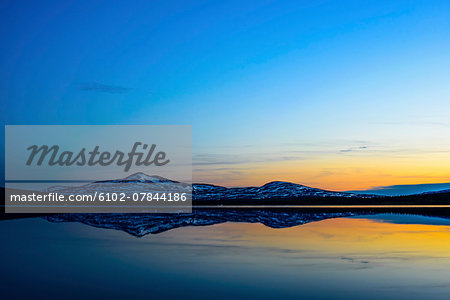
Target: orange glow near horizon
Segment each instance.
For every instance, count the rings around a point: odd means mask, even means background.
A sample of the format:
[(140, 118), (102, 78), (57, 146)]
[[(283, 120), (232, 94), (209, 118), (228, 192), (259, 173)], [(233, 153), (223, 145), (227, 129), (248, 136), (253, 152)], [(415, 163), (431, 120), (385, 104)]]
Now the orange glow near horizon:
[(259, 186), (271, 181), (286, 181), (324, 189), (337, 191), (354, 190), (363, 190), (381, 186), (412, 184), (441, 183), (450, 182), (450, 160), (443, 153), (427, 156), (382, 157), (362, 156), (331, 157), (319, 159), (243, 164), (230, 171), (226, 168), (211, 169), (203, 172), (194, 172), (194, 181), (215, 184), (226, 186)]

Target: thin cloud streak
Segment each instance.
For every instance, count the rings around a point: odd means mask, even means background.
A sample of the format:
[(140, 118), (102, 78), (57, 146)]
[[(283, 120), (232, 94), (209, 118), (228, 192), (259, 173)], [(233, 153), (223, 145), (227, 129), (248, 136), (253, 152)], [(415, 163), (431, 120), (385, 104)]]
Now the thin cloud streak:
[(110, 93), (111, 94), (123, 94), (131, 92), (134, 88), (122, 87), (124, 86), (110, 85), (97, 82), (87, 82), (89, 83), (85, 83), (80, 86), (80, 90), (90, 92)]

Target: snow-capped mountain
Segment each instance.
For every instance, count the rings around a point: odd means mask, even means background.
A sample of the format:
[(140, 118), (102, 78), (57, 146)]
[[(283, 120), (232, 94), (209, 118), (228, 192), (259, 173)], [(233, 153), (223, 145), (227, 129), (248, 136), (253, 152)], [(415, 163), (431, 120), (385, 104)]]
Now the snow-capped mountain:
[[(292, 199), (306, 197), (314, 197), (371, 198), (375, 196), (371, 195), (361, 195), (350, 193), (328, 191), (287, 182), (278, 181), (274, 181), (258, 187), (238, 187), (230, 188), (207, 184), (192, 184), (192, 200), (199, 202), (206, 201), (249, 200), (288, 199)], [(123, 192), (127, 193), (146, 192), (183, 192), (190, 193), (191, 189), (191, 185), (171, 180), (158, 176), (152, 176), (142, 173), (136, 173), (125, 178), (92, 182), (81, 186), (55, 186), (48, 189), (48, 192), (88, 194), (92, 194), (96, 192), (115, 192), (119, 193)]]
[(94, 194), (95, 192), (104, 193), (112, 192), (129, 194), (134, 193), (150, 192), (155, 193), (169, 192), (186, 193), (191, 193), (191, 185), (171, 180), (158, 176), (150, 176), (140, 172), (121, 179), (98, 181), (79, 186), (54, 186), (47, 189), (48, 192), (56, 192), (62, 194)]
[(343, 197), (347, 198), (362, 197), (368, 198), (372, 195), (359, 195), (350, 193), (326, 191), (321, 189), (313, 188), (302, 185), (286, 182), (278, 181), (274, 181), (259, 187), (245, 187), (229, 188), (206, 184), (193, 184), (193, 193), (194, 199), (198, 201), (214, 199), (221, 200), (239, 200), (250, 199), (254, 200), (261, 199), (278, 199), (312, 197)]
[[(318, 197), (365, 198), (372, 198), (372, 195), (361, 195), (350, 193), (328, 191), (287, 182), (278, 181), (274, 181), (259, 187), (238, 187), (230, 188), (207, 184), (192, 184), (192, 194), (193, 200), (198, 202), (207, 201), (247, 200), (288, 199), (293, 199), (305, 197)], [(180, 192), (191, 193), (191, 185), (171, 180), (158, 176), (152, 176), (142, 173), (136, 173), (125, 178), (92, 182), (81, 186), (54, 186), (48, 189), (49, 192), (56, 192), (66, 194), (92, 194), (96, 192), (115, 192), (119, 193), (154, 192)]]
[(98, 182), (111, 183), (178, 183), (177, 181), (173, 181), (160, 176), (153, 175), (151, 176), (141, 172), (139, 172), (122, 179), (110, 180), (104, 181), (100, 181)]

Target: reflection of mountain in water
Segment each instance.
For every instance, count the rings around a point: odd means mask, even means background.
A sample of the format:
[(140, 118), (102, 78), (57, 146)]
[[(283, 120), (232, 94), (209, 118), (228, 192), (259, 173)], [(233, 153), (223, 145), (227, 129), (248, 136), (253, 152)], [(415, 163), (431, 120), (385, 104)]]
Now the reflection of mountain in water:
[(79, 222), (96, 227), (122, 230), (132, 235), (139, 237), (149, 234), (154, 234), (185, 226), (203, 226), (229, 222), (261, 223), (272, 228), (286, 228), (331, 218), (353, 216), (362, 213), (346, 212), (324, 212), (310, 213), (288, 210), (271, 210), (249, 209), (211, 209), (207, 210), (196, 210), (191, 214), (83, 214), (66, 214), (46, 216), (45, 218), (52, 222)]

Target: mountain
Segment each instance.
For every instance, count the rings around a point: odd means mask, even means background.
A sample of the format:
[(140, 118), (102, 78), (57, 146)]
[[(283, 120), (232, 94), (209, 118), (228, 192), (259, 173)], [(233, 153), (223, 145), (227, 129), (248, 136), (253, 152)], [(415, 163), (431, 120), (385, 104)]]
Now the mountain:
[(177, 181), (173, 181), (163, 177), (154, 175), (152, 176), (146, 174), (141, 172), (139, 172), (122, 179), (111, 180), (103, 181), (98, 181), (96, 182), (111, 183), (178, 183)]
[(303, 185), (279, 181), (274, 181), (258, 187), (234, 187), (230, 188), (208, 184), (188, 184), (171, 180), (158, 176), (150, 176), (143, 173), (137, 173), (121, 179), (97, 181), (79, 186), (53, 186), (47, 189), (47, 192), (55, 192), (65, 194), (88, 194), (113, 192), (120, 193), (153, 193), (174, 192), (190, 194), (192, 191), (192, 201), (194, 205), (448, 205), (450, 201), (450, 190), (401, 196), (385, 196), (366, 194), (358, 194), (346, 192), (337, 192), (308, 187)]
[[(360, 195), (349, 193), (328, 191), (287, 182), (278, 181), (274, 181), (258, 187), (240, 187), (230, 188), (207, 184), (192, 184), (192, 191), (193, 201), (200, 203), (207, 203), (246, 201), (250, 200), (255, 201), (278, 200), (314, 198), (370, 198), (374, 196), (370, 195)], [(54, 186), (48, 189), (49, 192), (56, 192), (65, 194), (74, 193), (92, 194), (96, 192), (124, 192), (128, 193), (141, 192), (189, 192), (190, 185), (171, 180), (158, 176), (152, 176), (142, 173), (136, 173), (125, 178), (109, 180), (97, 181), (80, 186)]]
[(434, 183), (430, 184), (417, 184), (401, 185), (381, 186), (366, 190), (360, 190), (346, 191), (351, 193), (366, 194), (378, 195), (383, 196), (404, 196), (413, 195), (431, 192), (440, 192), (445, 190), (450, 191), (450, 183)]
[(79, 186), (53, 186), (47, 189), (48, 192), (56, 192), (62, 194), (93, 194), (96, 192), (102, 193), (112, 192), (129, 194), (134, 193), (148, 192), (157, 193), (167, 192), (190, 193), (191, 189), (189, 184), (174, 181), (158, 176), (150, 176), (143, 173), (139, 172), (122, 179), (118, 179), (98, 181)]
[(309, 197), (323, 197), (357, 198), (361, 197), (366, 198), (374, 197), (371, 195), (360, 195), (349, 193), (329, 191), (305, 186), (288, 182), (274, 181), (259, 187), (243, 187), (229, 188), (206, 184), (193, 184), (193, 199), (200, 201), (204, 201), (212, 199), (221, 200), (256, 200), (279, 199), (287, 199)]

